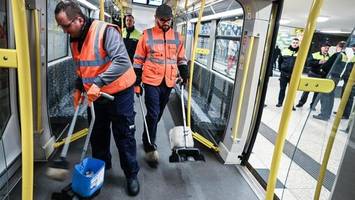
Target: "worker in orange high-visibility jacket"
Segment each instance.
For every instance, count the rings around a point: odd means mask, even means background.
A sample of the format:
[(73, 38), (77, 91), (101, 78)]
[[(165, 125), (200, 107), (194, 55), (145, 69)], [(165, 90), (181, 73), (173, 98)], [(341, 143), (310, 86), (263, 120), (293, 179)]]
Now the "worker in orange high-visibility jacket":
[[(106, 171), (112, 167), (111, 160), (110, 146), (111, 126), (114, 138), (119, 152), (121, 168), (123, 169), (127, 182), (127, 190), (128, 194), (134, 196), (139, 193), (139, 183), (137, 177), (139, 166), (136, 157), (136, 141), (134, 136), (135, 130), (134, 119), (135, 115), (134, 108), (134, 84), (137, 79), (117, 26), (101, 21), (91, 19), (85, 16), (76, 2), (67, 0), (68, 1), (60, 1), (55, 8), (55, 17), (58, 24), (64, 32), (70, 34), (70, 43), (73, 59), (76, 65), (76, 71), (78, 76), (74, 93), (74, 106), (78, 106), (81, 94), (85, 89), (90, 105), (93, 101), (96, 117), (92, 134), (90, 140), (93, 157), (105, 161)], [(112, 101), (100, 97), (101, 91), (112, 95), (116, 98)]]
[[(175, 85), (179, 71), (179, 73), (183, 83), (186, 83), (188, 78), (188, 70), (182, 38), (180, 34), (171, 28), (172, 14), (172, 10), (168, 5), (164, 4), (156, 8), (155, 19), (156, 25), (150, 29), (144, 30), (143, 35), (140, 39), (137, 46), (134, 58), (134, 62), (133, 66), (137, 76), (136, 86), (140, 86), (141, 82), (143, 82), (145, 97), (145, 104), (147, 109), (147, 113), (146, 117), (151, 144), (148, 142), (146, 130), (143, 133), (143, 142), (145, 153), (146, 151), (145, 158), (150, 167), (157, 167), (159, 158), (157, 149), (156, 140), (157, 125), (163, 113), (165, 107), (168, 101), (171, 90)], [(140, 93), (139, 87), (136, 87), (136, 93)]]

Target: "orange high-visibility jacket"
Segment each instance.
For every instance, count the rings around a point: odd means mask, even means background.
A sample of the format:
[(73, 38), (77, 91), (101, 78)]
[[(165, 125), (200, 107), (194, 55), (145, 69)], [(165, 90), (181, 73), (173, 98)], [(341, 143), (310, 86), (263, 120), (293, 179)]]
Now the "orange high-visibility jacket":
[[(119, 32), (119, 28), (117, 26), (100, 21), (94, 20), (91, 25), (89, 29), (80, 52), (78, 50), (78, 42), (71, 42), (71, 46), (72, 56), (75, 63), (77, 67), (76, 72), (78, 76), (82, 79), (85, 90), (88, 91), (97, 76), (102, 73), (106, 71), (111, 65), (111, 61), (107, 53), (104, 48), (103, 36), (107, 26), (114, 26)], [(104, 85), (101, 89), (101, 91), (110, 94), (114, 94), (127, 88), (133, 85), (136, 79), (136, 76), (132, 66), (130, 68), (115, 80), (107, 85)]]
[(143, 35), (140, 39), (137, 46), (134, 58), (134, 68), (142, 68), (143, 72), (142, 77), (142, 82), (150, 85), (157, 86), (161, 84), (164, 79), (168, 87), (174, 87), (176, 82), (178, 66), (183, 65), (187, 65), (187, 61), (185, 55), (185, 51), (184, 49), (181, 35), (177, 32), (174, 31), (170, 28), (165, 34), (159, 27), (155, 26), (154, 28), (148, 29), (143, 32)]

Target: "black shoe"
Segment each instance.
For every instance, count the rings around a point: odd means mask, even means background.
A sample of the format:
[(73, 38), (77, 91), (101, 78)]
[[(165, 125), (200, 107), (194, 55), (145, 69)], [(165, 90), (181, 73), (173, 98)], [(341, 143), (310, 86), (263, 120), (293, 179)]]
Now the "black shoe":
[(329, 117), (326, 117), (320, 114), (318, 115), (313, 115), (313, 118), (325, 121), (328, 121), (329, 119)]
[(295, 111), (297, 109), (294, 107), (292, 107), (292, 110)]
[(131, 179), (127, 179), (127, 191), (128, 195), (132, 196), (136, 196), (139, 192), (140, 191), (140, 187), (139, 182), (137, 178), (129, 178)]
[(299, 103), (295, 106), (299, 108), (304, 106), (302, 105), (304, 104)]
[(279, 103), (275, 105), (277, 106), (275, 107), (281, 107), (283, 105)]

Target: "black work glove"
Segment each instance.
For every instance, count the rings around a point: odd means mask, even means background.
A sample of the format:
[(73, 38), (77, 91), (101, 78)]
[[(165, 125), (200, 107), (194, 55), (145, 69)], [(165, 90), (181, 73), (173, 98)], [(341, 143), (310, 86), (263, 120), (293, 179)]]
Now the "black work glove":
[(136, 75), (136, 79), (135, 86), (141, 85), (142, 77), (141, 79), (142, 75), (142, 69), (140, 68), (134, 68), (135, 73)]
[(182, 84), (186, 85), (187, 82), (189, 77), (189, 73), (188, 66), (186, 65), (179, 65), (178, 67), (180, 76), (182, 79)]

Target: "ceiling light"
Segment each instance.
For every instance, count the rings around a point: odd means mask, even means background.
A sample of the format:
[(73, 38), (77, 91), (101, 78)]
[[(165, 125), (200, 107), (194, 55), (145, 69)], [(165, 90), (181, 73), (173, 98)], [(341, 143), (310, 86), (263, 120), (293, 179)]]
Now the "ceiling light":
[(329, 20), (329, 17), (321, 16), (320, 15), (317, 19), (317, 22), (321, 22), (319, 23), (324, 22), (325, 22)]
[(290, 23), (291, 21), (287, 19), (280, 19), (279, 23), (282, 25), (285, 25)]
[(320, 32), (324, 33), (328, 33), (341, 34), (347, 34), (351, 33), (347, 31), (335, 30), (321, 30)]

